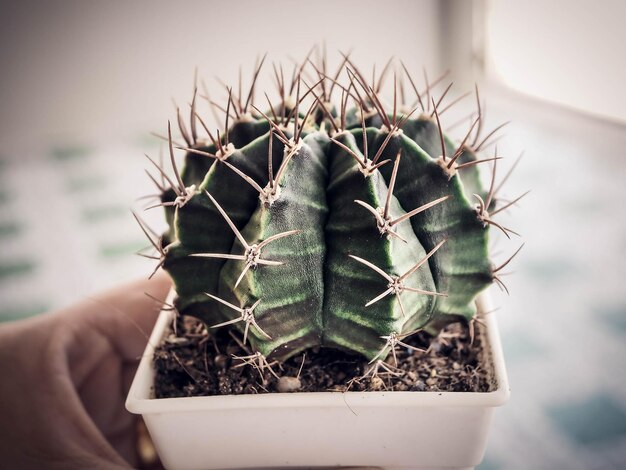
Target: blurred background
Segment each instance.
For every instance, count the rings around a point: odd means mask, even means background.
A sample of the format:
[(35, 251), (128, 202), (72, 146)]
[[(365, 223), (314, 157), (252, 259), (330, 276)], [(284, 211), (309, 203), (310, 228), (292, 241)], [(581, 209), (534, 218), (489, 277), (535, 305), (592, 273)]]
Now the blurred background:
[[(391, 55), (403, 60), (422, 84), (422, 66), (434, 78), (449, 69), (454, 82), (449, 101), (478, 85), (486, 102), (487, 128), (511, 120), (498, 141), (499, 153), (507, 157), (502, 168), (510, 167), (522, 150), (525, 154), (504, 191), (512, 198), (531, 188), (532, 192), (501, 220), (523, 236), (510, 241), (495, 236), (494, 260), (505, 260), (522, 242), (526, 244), (505, 280), (511, 296), (493, 289), (512, 389), (511, 403), (497, 411), (486, 459), (479, 469), (626, 469), (626, 216), (622, 204), (626, 169), (626, 62), (624, 58), (626, 2), (570, 0), (315, 1), (113, 1), (0, 1), (0, 321), (10, 321), (66, 306), (97, 291), (151, 272), (151, 263), (132, 254), (147, 244), (128, 209), (143, 207), (137, 198), (152, 191), (143, 154), (158, 155), (161, 142), (149, 132), (165, 133), (167, 119), (175, 119), (173, 100), (185, 109), (191, 99), (195, 69), (219, 102), (226, 96), (216, 77), (235, 84), (240, 64), (246, 83), (258, 55), (269, 51), (268, 61), (301, 60), (313, 44), (326, 44), (331, 65), (341, 61), (338, 52), (353, 49), (354, 62), (367, 69), (374, 61), (380, 71)], [(466, 97), (441, 118), (453, 136), (461, 137), (467, 126), (453, 126), (476, 108), (472, 97)], [(160, 211), (147, 211), (144, 218), (157, 230), (165, 227)], [(268, 66), (258, 88), (274, 88)], [(210, 118), (208, 104), (202, 100), (201, 112)]]

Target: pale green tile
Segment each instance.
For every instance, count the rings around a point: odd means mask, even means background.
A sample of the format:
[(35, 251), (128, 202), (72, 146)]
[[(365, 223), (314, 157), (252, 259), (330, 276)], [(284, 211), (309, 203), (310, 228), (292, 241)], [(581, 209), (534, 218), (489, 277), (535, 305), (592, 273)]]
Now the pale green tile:
[(523, 273), (538, 281), (556, 282), (568, 279), (575, 276), (580, 280), (585, 277), (586, 273), (584, 266), (566, 257), (553, 257), (540, 260), (533, 260), (525, 262), (522, 267)]
[(50, 154), (51, 158), (55, 161), (71, 161), (86, 158), (91, 154), (93, 150), (91, 147), (84, 145), (66, 145), (62, 146), (55, 146), (50, 150)]
[(123, 257), (131, 256), (135, 253), (144, 248), (146, 245), (145, 241), (129, 241), (127, 242), (113, 243), (101, 245), (98, 252), (100, 256), (106, 259), (113, 259)]
[(112, 219), (116, 219), (128, 215), (128, 209), (126, 206), (116, 205), (109, 205), (107, 206), (93, 207), (83, 208), (81, 211), (80, 219), (82, 223), (91, 224), (96, 223)]
[(4, 239), (17, 236), (19, 234), (23, 231), (24, 225), (14, 221), (7, 221), (5, 222), (0, 222), (0, 239)]
[(533, 335), (523, 331), (517, 330), (503, 334), (503, 346), (505, 357), (507, 361), (515, 362), (528, 360), (532, 360), (538, 357), (545, 357), (549, 350), (535, 337)]
[(546, 412), (551, 418), (561, 433), (577, 444), (589, 445), (617, 440), (626, 438), (626, 411), (610, 396), (604, 393), (598, 393), (580, 402), (572, 404), (556, 404), (547, 408)]
[(14, 261), (0, 261), (0, 280), (4, 280), (10, 278), (18, 277), (27, 275), (33, 272), (36, 266), (34, 262), (30, 260), (16, 260)]
[(102, 175), (93, 175), (89, 174), (70, 178), (65, 183), (65, 191), (69, 193), (80, 193), (101, 190), (106, 187), (107, 180)]
[(23, 319), (41, 314), (50, 310), (49, 306), (43, 303), (36, 303), (32, 304), (18, 306), (4, 307), (0, 307), (0, 322), (5, 322)]
[(616, 305), (605, 307), (596, 312), (597, 318), (610, 328), (611, 330), (620, 332), (621, 333), (626, 333), (626, 303), (621, 303)]
[(134, 135), (129, 138), (129, 143), (144, 151), (149, 151), (160, 148), (158, 146), (164, 145), (164, 141), (148, 132), (143, 132)]
[(475, 470), (498, 470), (503, 467), (495, 461), (487, 457), (476, 467), (475, 466)]

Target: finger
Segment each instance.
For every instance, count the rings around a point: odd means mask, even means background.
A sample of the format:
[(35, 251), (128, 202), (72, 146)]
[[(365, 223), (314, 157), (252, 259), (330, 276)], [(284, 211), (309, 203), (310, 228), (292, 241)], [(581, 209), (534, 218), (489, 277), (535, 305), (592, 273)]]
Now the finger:
[(160, 273), (149, 280), (143, 280), (120, 286), (107, 292), (91, 297), (69, 309), (65, 314), (80, 323), (85, 322), (87, 326), (94, 329), (109, 340), (113, 347), (125, 361), (136, 361), (143, 351), (162, 305), (144, 294), (147, 293), (156, 298), (165, 300), (171, 287), (171, 281), (165, 273)]
[[(9, 327), (0, 327), (0, 369), (7, 380), (0, 380), (0, 419), (6, 426), (0, 425), (0, 453), (2, 459), (1, 468), (65, 468), (69, 469), (88, 468), (127, 468), (124, 461), (105, 439), (98, 428), (85, 412), (68, 369), (68, 355), (74, 335), (62, 314), (54, 315), (44, 315), (35, 319), (17, 322)], [(91, 355), (90, 351), (84, 351), (83, 356)]]

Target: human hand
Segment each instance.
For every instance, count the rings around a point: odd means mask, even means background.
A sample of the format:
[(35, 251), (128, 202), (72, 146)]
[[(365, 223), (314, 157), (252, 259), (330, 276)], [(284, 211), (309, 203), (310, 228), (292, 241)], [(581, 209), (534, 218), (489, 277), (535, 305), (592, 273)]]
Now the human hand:
[(0, 467), (25, 469), (126, 468), (137, 463), (136, 446), (136, 418), (125, 410), (124, 402), (137, 365), (157, 316), (160, 306), (143, 293), (149, 293), (159, 299), (165, 299), (171, 283), (165, 274), (159, 274), (149, 281), (141, 281), (119, 287), (58, 312), (0, 326)]

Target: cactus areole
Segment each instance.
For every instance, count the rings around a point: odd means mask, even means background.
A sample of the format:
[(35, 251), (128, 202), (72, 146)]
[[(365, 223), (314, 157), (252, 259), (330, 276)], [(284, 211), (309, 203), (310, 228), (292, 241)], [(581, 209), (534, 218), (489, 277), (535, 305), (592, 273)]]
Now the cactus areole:
[[(229, 328), (238, 330), (254, 361), (283, 360), (313, 347), (334, 348), (359, 354), (368, 360), (384, 359), (405, 338), (419, 329), (434, 333), (453, 321), (470, 321), (476, 316), (475, 297), (493, 282), (501, 284), (497, 268), (489, 260), (488, 239), (490, 227), (511, 233), (491, 218), (503, 208), (496, 205), (494, 181), (498, 156), (478, 156), (491, 135), (483, 136), (480, 103), (465, 137), (456, 143), (442, 132), (441, 120), (446, 100), (435, 98), (429, 83), (421, 93), (406, 72), (415, 94), (405, 100), (398, 75), (391, 77), (389, 104), (384, 102), (382, 90), (385, 77), (392, 75), (387, 66), (374, 83), (367, 81), (347, 56), (336, 74), (327, 74), (308, 59), (294, 68), (291, 84), (284, 82), (282, 68), (275, 67), (279, 99), (254, 100), (256, 79), (264, 61), (258, 64), (248, 94), (227, 89), (228, 101), (214, 110), (226, 114), (222, 128), (211, 131), (198, 112), (200, 95), (195, 92), (188, 122), (178, 112), (178, 123), (184, 143), (176, 142), (168, 125), (171, 172), (152, 161), (160, 175), (151, 177), (161, 191), (161, 202), (171, 229), (159, 238), (138, 219), (157, 254), (149, 254), (172, 276), (177, 296), (174, 304), (179, 313), (199, 318), (210, 328)], [(490, 188), (482, 185), (478, 169), (491, 165), (493, 176)], [(186, 151), (184, 164), (179, 172), (174, 159), (174, 148)]]

